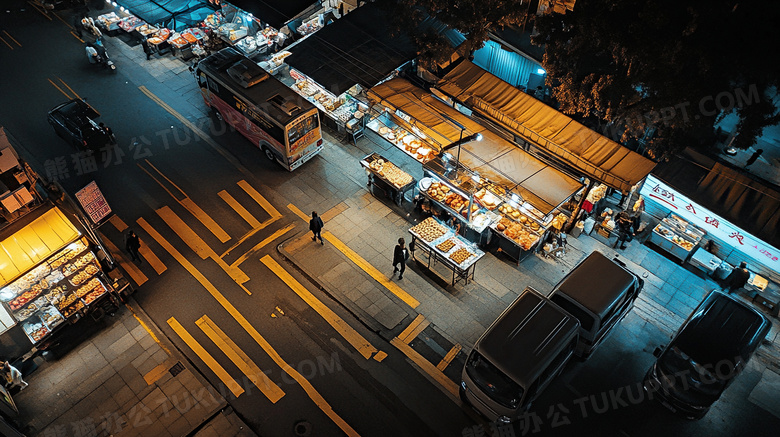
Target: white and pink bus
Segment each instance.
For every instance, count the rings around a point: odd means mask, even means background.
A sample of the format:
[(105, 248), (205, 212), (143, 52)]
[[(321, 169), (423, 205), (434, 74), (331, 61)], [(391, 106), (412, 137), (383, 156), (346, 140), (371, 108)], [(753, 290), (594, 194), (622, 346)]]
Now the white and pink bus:
[(294, 170), (320, 152), (323, 146), (318, 109), (234, 48), (227, 48), (211, 55), (198, 63), (195, 73), (206, 104), (214, 110), (217, 117), (223, 120), (261, 149), (267, 158), (277, 162), (290, 171)]

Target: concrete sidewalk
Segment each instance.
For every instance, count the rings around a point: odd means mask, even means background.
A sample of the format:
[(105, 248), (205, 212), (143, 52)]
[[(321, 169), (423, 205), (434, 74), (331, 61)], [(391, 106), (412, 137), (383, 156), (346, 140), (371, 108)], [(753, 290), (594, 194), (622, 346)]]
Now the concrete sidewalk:
[(24, 433), (29, 436), (83, 437), (94, 436), (132, 437), (139, 436), (171, 437), (184, 436), (255, 436), (232, 411), (223, 396), (208, 383), (172, 345), (131, 300), (127, 308), (121, 308), (114, 318), (106, 316), (104, 326), (95, 326), (100, 330), (61, 357), (49, 363), (37, 358), (40, 367), (26, 378), (30, 386), (13, 397), (20, 412), (19, 422), (25, 426)]

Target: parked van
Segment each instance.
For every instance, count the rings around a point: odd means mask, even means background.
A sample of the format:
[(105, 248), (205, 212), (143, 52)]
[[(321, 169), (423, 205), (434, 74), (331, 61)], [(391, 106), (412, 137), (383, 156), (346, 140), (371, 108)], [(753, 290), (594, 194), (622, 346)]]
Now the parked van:
[(658, 358), (645, 376), (644, 386), (649, 398), (659, 399), (662, 404), (672, 411), (680, 413), (690, 419), (700, 419), (706, 414), (711, 406), (744, 368), (771, 328), (771, 322), (756, 310), (720, 291), (712, 291), (687, 319), (666, 347), (657, 349), (654, 353)]
[(633, 307), (635, 301), (644, 285), (644, 281), (635, 274), (626, 269), (625, 265), (616, 259), (612, 260), (596, 250), (578, 264), (572, 271), (555, 286), (550, 296), (551, 300), (580, 321), (580, 335), (575, 354), (582, 359), (587, 359), (615, 327), (628, 313)]
[(573, 354), (578, 338), (579, 324), (576, 319), (529, 286), (491, 325), (476, 343), (468, 358), (462, 373), (460, 392), (461, 399), (472, 406), (490, 420), (507, 423), (518, 419), (530, 406), (532, 402), (562, 370)]

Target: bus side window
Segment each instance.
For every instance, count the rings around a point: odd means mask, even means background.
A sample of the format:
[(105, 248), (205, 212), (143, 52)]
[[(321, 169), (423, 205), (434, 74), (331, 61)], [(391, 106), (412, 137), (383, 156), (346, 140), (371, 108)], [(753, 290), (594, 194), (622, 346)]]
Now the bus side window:
[(207, 78), (208, 82), (208, 86), (209, 90), (215, 93), (219, 94), (220, 90), (216, 82), (211, 79), (212, 78)]
[(199, 83), (200, 87), (205, 88), (207, 85), (207, 78), (205, 74), (201, 72), (199, 75)]

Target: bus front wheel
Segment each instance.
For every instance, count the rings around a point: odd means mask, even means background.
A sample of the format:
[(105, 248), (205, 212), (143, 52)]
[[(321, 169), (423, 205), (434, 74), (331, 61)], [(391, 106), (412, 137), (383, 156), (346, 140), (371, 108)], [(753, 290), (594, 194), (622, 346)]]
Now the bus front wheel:
[(277, 161), (276, 160), (274, 153), (266, 146), (264, 146), (263, 145), (262, 150), (267, 159), (273, 162)]

